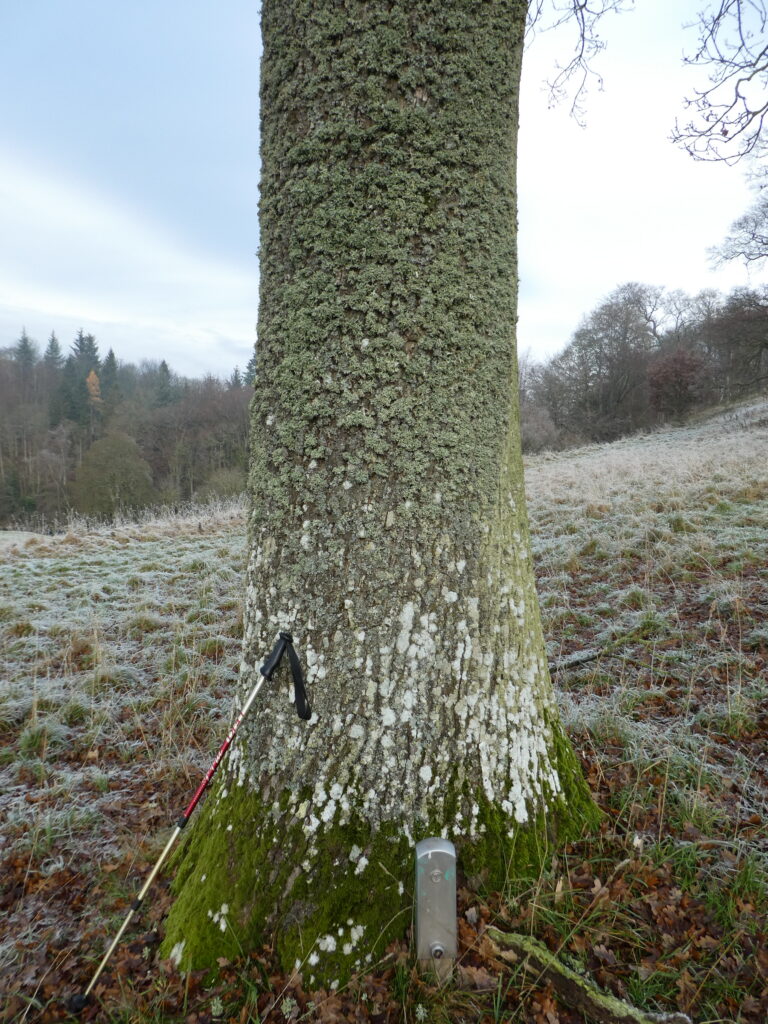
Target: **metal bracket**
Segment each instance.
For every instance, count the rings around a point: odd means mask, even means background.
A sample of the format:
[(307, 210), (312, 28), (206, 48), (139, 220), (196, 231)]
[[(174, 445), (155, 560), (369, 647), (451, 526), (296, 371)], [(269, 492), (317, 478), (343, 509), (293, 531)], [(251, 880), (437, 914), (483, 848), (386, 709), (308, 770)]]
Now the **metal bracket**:
[(415, 918), (416, 955), (423, 968), (432, 968), (441, 980), (450, 976), (457, 951), (456, 916), (456, 854), (454, 844), (443, 838), (428, 838), (416, 843), (416, 885)]

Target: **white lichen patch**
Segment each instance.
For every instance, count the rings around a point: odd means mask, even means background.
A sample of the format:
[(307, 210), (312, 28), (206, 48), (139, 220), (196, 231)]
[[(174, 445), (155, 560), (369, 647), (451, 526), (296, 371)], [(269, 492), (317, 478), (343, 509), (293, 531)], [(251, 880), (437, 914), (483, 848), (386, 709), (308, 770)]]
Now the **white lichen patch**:
[(348, 942), (343, 945), (342, 950), (345, 956), (351, 956), (351, 955), (362, 938), (365, 932), (365, 926), (361, 925), (353, 925), (350, 930)]
[(184, 949), (186, 944), (186, 940), (182, 940), (174, 945), (170, 953), (170, 958), (177, 968), (181, 965)]
[[(372, 584), (357, 571), (357, 562), (376, 552), (388, 510), (405, 504), (377, 504), (362, 494), (352, 532), (361, 526), (369, 536), (352, 559), (344, 546), (332, 555), (342, 573), (336, 607), (343, 611), (323, 628), (324, 612), (315, 603), (302, 614), (298, 603), (282, 601), (279, 629), (290, 628), (290, 615), (313, 623), (296, 647), (306, 667), (309, 695), (317, 713), (308, 726), (297, 721), (292, 708), (274, 710), (252, 730), (261, 778), (283, 777), (286, 751), (291, 751), (289, 789), (299, 791), (313, 778), (313, 795), (286, 813), (299, 822), (312, 846), (322, 844), (321, 833), (360, 815), (370, 823), (432, 815), (451, 779), (504, 808), (511, 822), (520, 823), (547, 798), (563, 789), (551, 760), (549, 723), (556, 715), (541, 640), (530, 567), (520, 576), (520, 558), (483, 557), (489, 542), (478, 537), (476, 546), (459, 548), (447, 532), (423, 546), (412, 541), (404, 551), (403, 571), (396, 586)], [(483, 830), (475, 800), (453, 812), (449, 827), (473, 836)], [(362, 850), (350, 857), (351, 870), (359, 876), (369, 866)], [(271, 621), (278, 595), (263, 600), (265, 621)], [(321, 553), (325, 542), (313, 520), (312, 535)], [(325, 537), (334, 538), (335, 522), (324, 524)], [(503, 551), (515, 527), (506, 524)], [(274, 806), (275, 818), (287, 812)]]
[(356, 875), (361, 875), (364, 871), (368, 865), (369, 861), (365, 856), (361, 856), (357, 863), (354, 873)]
[(227, 929), (227, 916), (229, 912), (229, 906), (227, 903), (223, 903), (220, 909), (217, 911), (208, 910), (208, 917), (212, 919), (213, 923), (218, 926), (221, 932), (225, 933)]
[(411, 634), (415, 612), (415, 606), (412, 602), (408, 602), (403, 608), (400, 614), (399, 619), (401, 625), (401, 629), (397, 639), (396, 648), (399, 653), (403, 654), (408, 650), (411, 640)]

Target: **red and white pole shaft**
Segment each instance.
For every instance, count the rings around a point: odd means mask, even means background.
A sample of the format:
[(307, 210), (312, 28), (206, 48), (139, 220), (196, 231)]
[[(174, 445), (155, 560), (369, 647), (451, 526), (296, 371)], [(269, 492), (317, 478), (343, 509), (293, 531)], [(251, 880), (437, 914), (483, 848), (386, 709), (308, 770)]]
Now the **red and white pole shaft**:
[[(293, 643), (290, 634), (282, 633), (267, 661), (260, 669), (261, 677), (251, 691), (212, 763), (182, 815), (178, 820), (175, 828), (158, 859), (150, 872), (113, 941), (104, 956), (90, 982), (82, 995), (73, 997), (70, 1001), (70, 1007), (77, 1011), (84, 1007), (90, 994), (133, 917), (138, 910), (158, 873), (209, 784), (232, 743), (236, 734), (264, 683), (270, 679), (286, 650)], [(308, 718), (309, 712), (300, 716)], [(296, 655), (291, 650), (292, 658)], [(310, 712), (307, 704), (306, 711)]]

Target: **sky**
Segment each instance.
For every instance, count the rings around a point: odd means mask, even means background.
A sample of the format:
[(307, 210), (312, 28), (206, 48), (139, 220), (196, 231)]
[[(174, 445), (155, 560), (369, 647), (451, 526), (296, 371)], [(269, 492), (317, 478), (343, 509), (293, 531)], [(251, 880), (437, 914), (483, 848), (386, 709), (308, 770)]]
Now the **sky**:
[[(102, 355), (111, 347), (122, 362), (165, 359), (177, 374), (228, 376), (251, 358), (258, 304), (258, 68), (260, 53), (258, 0), (0, 0), (0, 350), (14, 344), (23, 329), (43, 347), (54, 330), (66, 352), (80, 327), (96, 336)], [(682, 51), (694, 41), (680, 26), (693, 21), (700, 0), (638, 0), (636, 11), (606, 17), (601, 32), (607, 47), (594, 64), (605, 84), (586, 96), (584, 128), (571, 117), (567, 102), (551, 110), (545, 82), (568, 56), (575, 40), (570, 29), (537, 34), (524, 59), (519, 165), (520, 279), (519, 348), (540, 360), (563, 349), (582, 318), (618, 285), (633, 280), (687, 291), (763, 284), (765, 275), (736, 265), (713, 271), (707, 253), (752, 201), (742, 169), (695, 162), (668, 140), (676, 117), (683, 117), (682, 97), (703, 83), (701, 73), (682, 68)]]

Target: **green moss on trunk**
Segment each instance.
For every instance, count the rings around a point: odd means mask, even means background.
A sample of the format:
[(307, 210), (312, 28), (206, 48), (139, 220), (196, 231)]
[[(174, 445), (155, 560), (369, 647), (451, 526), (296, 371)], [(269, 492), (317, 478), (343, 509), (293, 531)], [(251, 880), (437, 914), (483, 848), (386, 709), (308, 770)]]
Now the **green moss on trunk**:
[[(310, 834), (300, 808), (313, 800), (310, 788), (299, 794), (283, 793), (278, 801), (267, 803), (247, 786), (228, 788), (233, 782), (221, 782), (201, 812), (177, 858), (174, 890), (178, 895), (162, 951), (186, 969), (210, 968), (220, 956), (234, 958), (270, 939), (278, 950), (284, 970), (298, 970), (310, 986), (332, 986), (379, 960), (392, 940), (402, 938), (412, 921), (414, 846), (419, 839), (439, 834), (449, 838), (457, 845), (459, 870), (475, 885), (488, 891), (503, 890), (508, 880), (536, 876), (555, 848), (597, 823), (599, 817), (566, 739), (559, 739), (561, 779), (570, 779), (568, 791), (538, 807), (531, 806), (528, 822), (522, 826), (482, 794), (449, 785), (425, 820), (390, 822), (372, 832), (370, 823), (356, 814), (343, 823), (333, 819)], [(466, 807), (476, 807), (473, 836), (467, 832)]]

